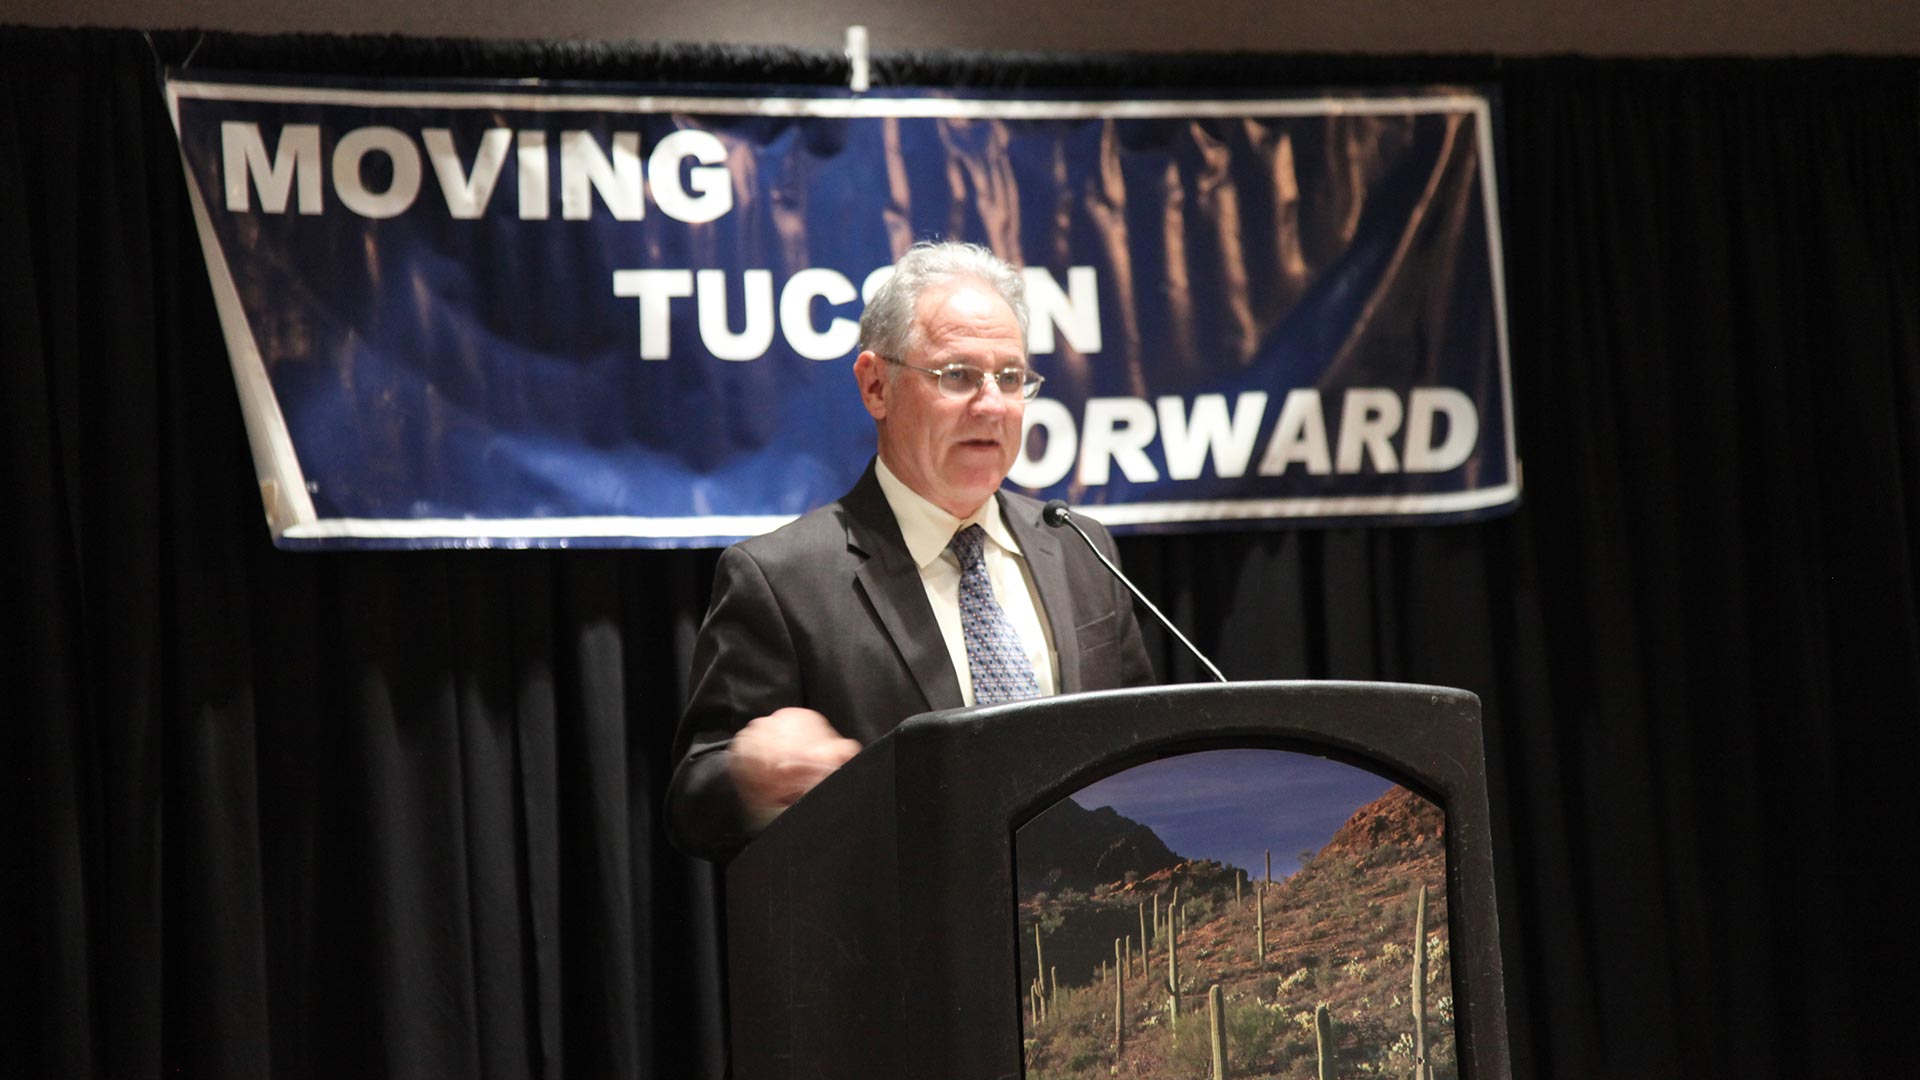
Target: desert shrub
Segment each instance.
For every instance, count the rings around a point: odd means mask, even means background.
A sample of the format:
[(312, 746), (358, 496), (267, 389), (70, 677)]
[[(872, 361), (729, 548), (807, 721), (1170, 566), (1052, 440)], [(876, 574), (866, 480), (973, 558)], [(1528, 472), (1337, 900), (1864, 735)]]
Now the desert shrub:
[(1413, 1034), (1409, 1032), (1402, 1032), (1387, 1049), (1386, 1056), (1387, 1067), (1395, 1074), (1408, 1073), (1414, 1063), (1415, 1050)]
[(1112, 1023), (1110, 987), (1063, 988), (1055, 999), (1046, 1021), (1031, 1030), (1035, 1037), (1028, 1041), (1027, 1074), (1034, 1079), (1105, 1076), (1111, 1060)]
[(1075, 1047), (1070, 1054), (1065, 1066), (1069, 1073), (1078, 1073), (1097, 1068), (1105, 1063), (1105, 1059), (1110, 1056), (1104, 1049), (1098, 1050), (1088, 1047)]
[(1376, 1015), (1369, 1012), (1350, 1013), (1335, 1024), (1343, 1073), (1349, 1071), (1391, 1072), (1391, 1052), (1400, 1032), (1391, 1029)]
[(1209, 1076), (1211, 1067), (1211, 1049), (1208, 1019), (1203, 1007), (1198, 1013), (1182, 1013), (1178, 1028), (1178, 1041), (1172, 1045), (1169, 1057), (1176, 1067), (1172, 1074), (1182, 1076)]
[(1187, 915), (1188, 924), (1196, 927), (1211, 918), (1216, 910), (1216, 900), (1211, 894), (1203, 894), (1193, 898), (1189, 903)]
[[(1274, 1047), (1289, 1026), (1286, 1016), (1254, 1003), (1229, 1001), (1225, 1003), (1224, 1031), (1231, 1070), (1235, 1075), (1251, 1075), (1256, 1070), (1264, 1071), (1263, 1062), (1273, 1057)], [(1172, 1075), (1204, 1077), (1211, 1075), (1212, 1053), (1210, 1023), (1205, 997), (1201, 995), (1198, 1006), (1180, 1016), (1178, 1044), (1172, 1047), (1169, 1057), (1176, 1067)]]
[(1380, 866), (1390, 866), (1398, 863), (1404, 858), (1404, 851), (1400, 845), (1389, 842), (1370, 851), (1363, 856), (1361, 861), (1363, 866), (1369, 867)]
[[(1379, 1064), (1380, 1070), (1394, 1076), (1410, 1075), (1414, 1062), (1414, 1038), (1411, 1032), (1402, 1032), (1387, 1049), (1386, 1054)], [(1427, 1048), (1427, 1060), (1436, 1080), (1454, 1080), (1458, 1074), (1458, 1064), (1455, 1058), (1453, 1042), (1450, 1037), (1435, 1040), (1430, 1037)]]
[(1298, 1032), (1284, 1011), (1249, 1002), (1232, 1002), (1227, 1005), (1226, 1032), (1231, 1060), (1240, 1064), (1240, 1072), (1264, 1071), (1278, 1065), (1282, 1046)]

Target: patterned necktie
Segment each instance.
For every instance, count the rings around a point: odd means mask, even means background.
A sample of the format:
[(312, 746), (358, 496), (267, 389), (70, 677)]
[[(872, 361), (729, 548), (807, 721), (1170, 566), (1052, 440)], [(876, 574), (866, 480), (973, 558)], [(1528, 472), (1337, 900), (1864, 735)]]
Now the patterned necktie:
[(959, 560), (961, 568), (960, 599), (961, 620), (976, 705), (985, 705), (1038, 697), (1041, 693), (1030, 661), (1014, 627), (994, 595), (983, 557), (984, 530), (976, 523), (955, 534), (948, 546)]

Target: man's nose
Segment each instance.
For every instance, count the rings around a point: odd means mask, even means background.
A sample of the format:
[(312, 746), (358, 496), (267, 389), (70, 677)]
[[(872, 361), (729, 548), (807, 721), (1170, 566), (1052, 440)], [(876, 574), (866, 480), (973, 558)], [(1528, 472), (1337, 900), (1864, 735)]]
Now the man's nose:
[(977, 414), (988, 415), (996, 415), (1006, 411), (1013, 406), (1013, 402), (1001, 392), (993, 379), (989, 378), (981, 381), (969, 403), (970, 411)]

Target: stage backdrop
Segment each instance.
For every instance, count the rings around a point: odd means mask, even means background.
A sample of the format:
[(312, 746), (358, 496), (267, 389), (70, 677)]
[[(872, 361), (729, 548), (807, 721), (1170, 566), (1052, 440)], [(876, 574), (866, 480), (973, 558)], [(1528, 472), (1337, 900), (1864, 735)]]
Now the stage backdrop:
[(849, 375), (862, 303), (912, 241), (936, 236), (981, 242), (1026, 268), (1033, 366), (1047, 378), (1010, 481), (1034, 494), (1065, 499), (1124, 532), (1310, 521), (1471, 518), (1512, 506), (1520, 490), (1510, 402), (1491, 106), (1487, 95), (1454, 90), (1291, 99), (1013, 100), (948, 92), (648, 89), (587, 85), (238, 79), (196, 73), (167, 87), (270, 524), (280, 546), (711, 545), (768, 530), (843, 493), (870, 457), (874, 437)]

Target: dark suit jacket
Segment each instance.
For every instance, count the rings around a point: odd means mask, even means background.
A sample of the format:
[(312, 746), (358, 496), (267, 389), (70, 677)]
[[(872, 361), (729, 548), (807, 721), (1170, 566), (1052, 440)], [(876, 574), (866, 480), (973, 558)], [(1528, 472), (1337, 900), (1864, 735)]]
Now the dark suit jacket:
[[(694, 648), (689, 703), (675, 743), (678, 762), (668, 793), (665, 822), (675, 843), (690, 854), (728, 859), (753, 837), (726, 769), (726, 751), (733, 735), (750, 720), (789, 705), (817, 709), (845, 736), (868, 745), (911, 715), (962, 706), (960, 683), (895, 517), (870, 467), (846, 496), (766, 535), (743, 541), (722, 553), (711, 603)], [(1128, 594), (1078, 539), (1043, 525), (1036, 500), (1002, 491), (1002, 516), (1023, 552), (1052, 632), (1061, 693), (1146, 685), (1154, 680)], [(1090, 521), (1087, 530), (1109, 558), (1114, 558), (1112, 539)]]

